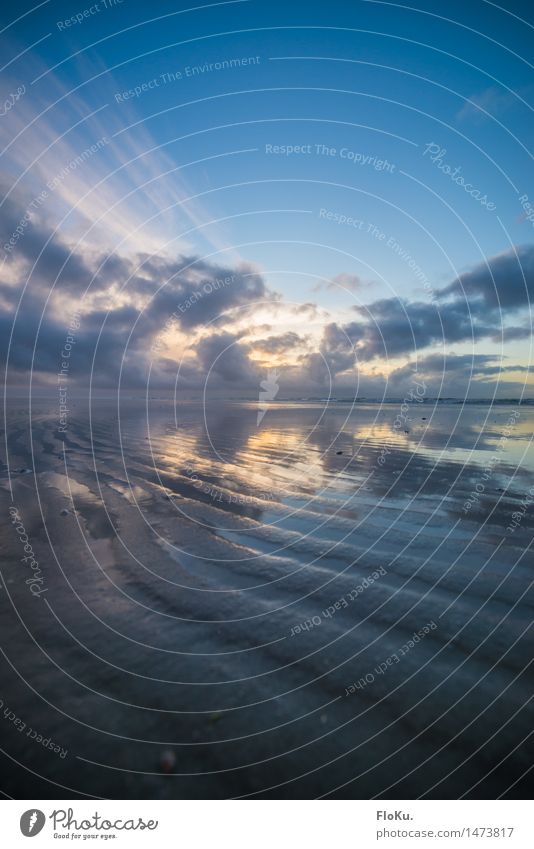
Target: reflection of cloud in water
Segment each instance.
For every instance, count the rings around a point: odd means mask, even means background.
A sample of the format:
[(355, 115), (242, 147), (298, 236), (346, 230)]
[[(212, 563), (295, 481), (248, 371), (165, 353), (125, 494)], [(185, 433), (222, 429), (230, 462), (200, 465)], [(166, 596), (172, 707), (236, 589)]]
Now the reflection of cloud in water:
[[(483, 749), (488, 734), (495, 732), (493, 762), (506, 758), (518, 773), (525, 769), (520, 755), (508, 756), (531, 729), (529, 719), (516, 711), (531, 694), (518, 674), (532, 655), (526, 632), (533, 611), (527, 595), (532, 575), (524, 554), (532, 538), (532, 515), (526, 514), (515, 534), (505, 540), (505, 522), (532, 479), (532, 458), (511, 477), (517, 452), (528, 447), (534, 411), (525, 410), (480, 501), (480, 513), (463, 516), (460, 508), (495, 450), (508, 413), (483, 409), (420, 411), (429, 418), (422, 443), (412, 421), (407, 435), (394, 428), (395, 407), (358, 407), (353, 411), (304, 404), (270, 409), (257, 429), (255, 405), (213, 405), (207, 410), (211, 448), (200, 405), (181, 404), (176, 425), (173, 404), (161, 400), (150, 405), (148, 423), (142, 403), (126, 402), (121, 406), (122, 457), (114, 402), (94, 404), (91, 435), (85, 412), (74, 410), (69, 425), (66, 462), (77, 513), (62, 515), (69, 498), (54, 409), (33, 419), (34, 459), (24, 452), (26, 417), (9, 429), (19, 467), (34, 465), (51, 540), (69, 578), (87, 606), (80, 604), (57, 569), (47, 568), (49, 597), (61, 624), (43, 607), (31, 611), (32, 634), (54, 659), (82, 682), (82, 688), (49, 666), (44, 695), (59, 694), (77, 718), (112, 732), (106, 736), (47, 711), (47, 732), (89, 759), (150, 772), (151, 746), (123, 746), (111, 733), (164, 742), (177, 738), (211, 744), (183, 747), (180, 757), (188, 773), (219, 769), (209, 712), (221, 712), (221, 739), (246, 736), (247, 747), (227, 746), (224, 765), (235, 767), (228, 793), (243, 793), (243, 750), (252, 761), (264, 758), (263, 731), (270, 729), (269, 759), (261, 775), (277, 780), (269, 764), (288, 748), (276, 726), (282, 723), (294, 741), (297, 715), (301, 743), (316, 737), (317, 711), (327, 704), (328, 727), (342, 727), (346, 747), (360, 746), (358, 760), (377, 794), (391, 779), (391, 770), (376, 770), (377, 748), (364, 743), (377, 729), (382, 737), (382, 758), (436, 719), (436, 731), (417, 743), (410, 766), (415, 767), (469, 723), (469, 745)], [(430, 619), (439, 625), (415, 651), (353, 701), (338, 698), (349, 684), (387, 658)], [(47, 564), (46, 541), (29, 474), (15, 477), (15, 496), (36, 551), (41, 547)], [(291, 629), (350, 594), (366, 575), (382, 566), (385, 573), (353, 603), (317, 627), (290, 640)], [(32, 681), (40, 680), (42, 659), (22, 644), (4, 597), (0, 597), (5, 642), (16, 639), (16, 649)], [(20, 610), (29, 602), (16, 577), (20, 570), (18, 541), (7, 539), (3, 569)], [(466, 757), (465, 741), (440, 764), (449, 795), (459, 793), (455, 765)], [(325, 763), (334, 752), (330, 736), (322, 737), (320, 757)], [(98, 772), (103, 794), (113, 796), (112, 777)], [(310, 796), (321, 795), (321, 773), (310, 779)], [(352, 777), (353, 763), (336, 767), (336, 779)], [(476, 720), (498, 692), (503, 694), (495, 710)], [(222, 499), (196, 487), (190, 469)], [(29, 722), (35, 722), (33, 702), (20, 698)], [(77, 650), (62, 625), (95, 654)], [(90, 789), (85, 772), (76, 772), (81, 791)], [(489, 796), (503, 785), (496, 777)], [(396, 766), (407, 768), (405, 751)], [(473, 759), (475, 773), (487, 767)], [(152, 796), (161, 792), (155, 777)], [(416, 684), (402, 685), (413, 674)], [(259, 500), (262, 490), (274, 496)]]

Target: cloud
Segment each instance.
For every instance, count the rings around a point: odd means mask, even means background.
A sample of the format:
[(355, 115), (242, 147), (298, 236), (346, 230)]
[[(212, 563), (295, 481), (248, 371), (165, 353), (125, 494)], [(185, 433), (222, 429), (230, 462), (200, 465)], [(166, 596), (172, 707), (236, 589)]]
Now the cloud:
[(495, 324), (487, 324), (478, 310), (464, 301), (458, 300), (448, 304), (439, 305), (425, 302), (411, 302), (397, 298), (389, 298), (376, 301), (364, 307), (353, 307), (365, 321), (350, 322), (342, 328), (355, 347), (358, 359), (365, 362), (379, 357), (383, 359), (394, 358), (404, 354), (411, 354), (433, 345), (442, 345), (446, 342), (476, 341), (497, 331)]
[[(323, 392), (331, 383), (351, 393), (357, 378), (368, 393), (381, 394), (389, 359), (409, 359), (409, 363), (391, 373), (391, 386), (408, 379), (415, 363), (426, 368), (439, 389), (442, 374), (458, 393), (469, 379), (481, 382), (512, 372), (529, 373), (525, 365), (510, 365), (483, 354), (464, 360), (448, 358), (446, 370), (436, 349), (448, 350), (451, 344), (523, 339), (531, 335), (529, 305), (534, 289), (534, 247), (527, 245), (495, 256), (463, 273), (440, 290), (431, 302), (386, 298), (350, 308), (348, 322), (336, 321), (313, 303), (291, 304), (268, 287), (262, 275), (248, 263), (228, 265), (185, 254), (174, 256), (143, 251), (133, 254), (105, 253), (83, 245), (74, 250), (67, 238), (54, 232), (43, 215), (37, 210), (5, 261), (0, 286), (0, 330), (3, 358), (6, 362), (8, 340), (13, 329), (9, 360), (8, 382), (17, 383), (29, 373), (35, 345), (34, 378), (37, 382), (54, 384), (61, 361), (61, 352), (73, 312), (80, 311), (72, 352), (70, 378), (82, 386), (91, 372), (97, 386), (115, 387), (120, 375), (122, 387), (145, 387), (149, 371), (152, 385), (171, 389), (178, 373), (180, 386), (202, 390), (209, 371), (210, 389), (219, 386), (223, 392), (258, 390), (261, 358), (276, 357), (283, 371), (283, 387), (288, 394)], [(8, 239), (27, 208), (28, 197), (14, 192), (0, 210), (0, 235)], [(378, 373), (364, 375), (359, 366), (376, 362)]]
[(324, 328), (321, 342), (319, 347), (319, 351), (304, 355), (301, 359), (305, 374), (314, 382), (321, 385), (328, 385), (333, 382), (337, 375), (354, 370), (356, 365), (356, 356), (353, 344), (346, 331), (346, 327), (341, 326), (335, 322), (330, 322)]
[(529, 338), (532, 336), (532, 326), (524, 324), (526, 325), (514, 325), (501, 328), (495, 335), (491, 337), (492, 341), (503, 344), (511, 341)]
[(506, 376), (511, 373), (521, 373), (528, 375), (530, 371), (528, 366), (507, 363), (505, 359), (493, 354), (472, 354), (458, 355), (450, 352), (449, 354), (429, 354), (394, 370), (389, 376), (390, 387), (396, 395), (401, 393), (411, 386), (415, 380), (425, 383), (427, 396), (443, 396), (460, 398), (472, 396), (487, 397), (492, 395), (496, 388), (495, 377), (500, 381), (502, 391), (520, 393), (526, 388), (520, 383), (511, 382)]
[(485, 338), (493, 340), (527, 338), (532, 332), (527, 324), (506, 327), (506, 316), (522, 311), (529, 315), (531, 301), (534, 294), (534, 245), (525, 245), (492, 257), (461, 275), (436, 293), (438, 297), (433, 302), (404, 300), (399, 298), (379, 299), (365, 306), (355, 306), (351, 309), (360, 315), (360, 320), (344, 324), (341, 328), (355, 348), (359, 360), (363, 362), (378, 358), (391, 358), (416, 352), (434, 345), (464, 342), (476, 343)]
[(366, 281), (354, 274), (344, 273), (340, 273), (327, 282), (319, 282), (314, 286), (312, 291), (316, 292), (324, 289), (340, 291), (341, 290), (347, 290), (351, 292), (358, 292), (370, 285), (370, 281)]
[(509, 311), (518, 310), (529, 310), (534, 296), (534, 245), (524, 245), (492, 257), (461, 275), (437, 294), (443, 296), (452, 295), (481, 298), (488, 312), (503, 310)]
[[(190, 256), (174, 258), (155, 254), (124, 257), (114, 253), (107, 255), (85, 248), (75, 250), (47, 226), (40, 216), (34, 215), (20, 234), (13, 251), (5, 256), (4, 276), (0, 283), (0, 330), (2, 337), (4, 363), (7, 355), (7, 342), (13, 329), (9, 360), (9, 380), (15, 383), (30, 371), (35, 346), (34, 377), (50, 381), (59, 370), (60, 354), (72, 313), (80, 311), (80, 326), (76, 333), (71, 376), (79, 380), (89, 373), (95, 360), (95, 379), (103, 385), (113, 385), (122, 366), (124, 380), (143, 385), (154, 341), (171, 323), (183, 333), (204, 329), (223, 320), (230, 324), (252, 305), (276, 300), (276, 295), (269, 291), (263, 279), (253, 267), (244, 263), (232, 268)], [(27, 208), (25, 196), (14, 194), (0, 210), (0, 235), (7, 242)], [(170, 372), (168, 363), (156, 362), (154, 374)], [(228, 356), (217, 371), (229, 375)], [(165, 359), (164, 344), (157, 361)]]
[(200, 341), (196, 348), (196, 353), (203, 373), (207, 377), (210, 372), (228, 382), (243, 385), (258, 384), (259, 373), (248, 358), (248, 347), (240, 343), (238, 335), (226, 333), (212, 335)]
[(532, 87), (523, 87), (518, 90), (517, 95), (515, 93), (496, 86), (492, 86), (466, 99), (464, 104), (455, 117), (460, 121), (471, 121), (480, 122), (493, 116), (498, 117), (505, 115), (511, 110), (522, 103), (518, 96), (526, 98), (532, 93)]
[(415, 362), (411, 362), (391, 372), (390, 379), (392, 383), (402, 382), (416, 374), (428, 378), (441, 378), (446, 373), (453, 373), (470, 377), (485, 376), (509, 372), (530, 372), (528, 367), (516, 364), (510, 365), (505, 363), (503, 359), (494, 354), (467, 354), (459, 355), (452, 353), (448, 354), (433, 354), (420, 358)]
[(269, 355), (280, 355), (299, 347), (306, 344), (307, 340), (306, 337), (302, 336), (297, 333), (292, 331), (285, 332), (287, 333), (269, 337), (265, 339), (257, 339), (253, 341), (254, 351)]

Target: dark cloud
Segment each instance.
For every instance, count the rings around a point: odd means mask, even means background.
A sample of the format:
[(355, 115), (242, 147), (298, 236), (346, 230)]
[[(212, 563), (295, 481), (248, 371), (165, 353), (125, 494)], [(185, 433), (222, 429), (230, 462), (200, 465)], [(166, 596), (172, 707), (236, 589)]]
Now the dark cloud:
[(534, 296), (534, 245), (525, 245), (492, 257), (461, 275), (437, 294), (443, 297), (452, 295), (469, 299), (480, 299), (489, 313), (502, 311), (529, 310)]
[(438, 291), (439, 298), (431, 302), (402, 300), (398, 298), (381, 299), (364, 306), (353, 307), (362, 320), (348, 323), (342, 328), (356, 348), (358, 359), (363, 362), (379, 357), (386, 358), (415, 353), (430, 346), (464, 342), (476, 343), (485, 338), (504, 341), (530, 337), (532, 330), (527, 324), (506, 327), (505, 321), (508, 314), (520, 311), (528, 312), (534, 291), (534, 246), (524, 246), (491, 258), (455, 279), (452, 283)]
[(305, 373), (312, 381), (321, 385), (329, 385), (338, 374), (355, 369), (356, 363), (356, 354), (351, 340), (346, 331), (346, 327), (342, 327), (333, 321), (325, 326), (319, 352), (314, 352), (303, 356), (301, 360)]
[[(459, 355), (451, 354), (429, 354), (392, 371), (388, 378), (391, 386), (397, 393), (405, 390), (416, 380), (426, 383), (428, 396), (442, 395), (458, 397), (481, 394), (487, 397), (495, 386), (495, 378), (503, 377), (512, 372), (529, 373), (529, 368), (522, 365), (510, 364), (495, 354), (471, 354)], [(514, 384), (514, 389), (519, 395), (524, 387), (520, 384)], [(510, 387), (512, 384), (506, 379), (502, 386)]]
[(531, 337), (533, 331), (531, 326), (525, 325), (514, 326), (502, 327), (495, 335), (491, 337), (493, 342), (500, 343), (504, 343), (516, 340), (526, 339)]
[(366, 321), (351, 322), (342, 328), (356, 349), (358, 359), (363, 362), (379, 357), (383, 359), (393, 358), (403, 354), (411, 354), (430, 346), (447, 342), (476, 341), (481, 338), (496, 333), (496, 324), (487, 324), (481, 311), (460, 301), (440, 305), (422, 302), (410, 302), (396, 298), (378, 300), (364, 307), (353, 307)]
[(306, 344), (306, 338), (292, 331), (285, 332), (287, 333), (269, 337), (265, 339), (255, 340), (253, 344), (255, 350), (265, 354), (283, 354), (295, 348)]
[(48, 291), (54, 283), (73, 285), (77, 288), (82, 285), (87, 287), (91, 278), (90, 270), (81, 254), (72, 253), (66, 244), (46, 225), (43, 212), (38, 202), (38, 197), (33, 198), (14, 193), (14, 196), (5, 196), (0, 213), (0, 244), (5, 255), (5, 262), (8, 267), (23, 264), (27, 271), (33, 270), (36, 285), (46, 285)]
[[(150, 369), (151, 382), (159, 387), (172, 386), (179, 369), (181, 382), (189, 387), (203, 387), (207, 372), (226, 389), (232, 383), (237, 391), (257, 385), (261, 376), (252, 354), (283, 355), (305, 346), (296, 366), (286, 368), (288, 393), (327, 387), (330, 382), (351, 388), (359, 363), (376, 361), (378, 370), (390, 358), (406, 357), (419, 363), (438, 385), (444, 372), (459, 392), (465, 380), (486, 381), (507, 372), (527, 371), (525, 366), (515, 366), (485, 355), (456, 359), (429, 352), (421, 359), (421, 352), (467, 342), (474, 345), (487, 338), (497, 343), (531, 336), (529, 301), (534, 292), (534, 246), (524, 246), (488, 259), (443, 287), (432, 301), (412, 301), (395, 298), (378, 299), (368, 305), (352, 307), (348, 323), (328, 321), (314, 350), (310, 337), (292, 330), (268, 336), (279, 315), (293, 316), (299, 329), (327, 314), (313, 303), (289, 304), (268, 288), (262, 276), (248, 264), (233, 268), (191, 256), (140, 255), (135, 256), (103, 255), (85, 248), (71, 252), (70, 246), (49, 228), (37, 209), (5, 258), (5, 278), (0, 281), (0, 345), (4, 363), (11, 334), (8, 380), (17, 383), (32, 367), (35, 379), (52, 383), (60, 367), (62, 351), (73, 312), (81, 310), (80, 323), (74, 334), (70, 373), (72, 380), (82, 382), (91, 371), (97, 385), (116, 386), (120, 370), (122, 386), (144, 386)], [(7, 198), (0, 212), (1, 243), (6, 245), (28, 208), (29, 199), (18, 196)], [(164, 345), (159, 350), (155, 343), (176, 329), (190, 341), (183, 364), (168, 358)], [(268, 304), (274, 317), (273, 325), (255, 326), (259, 304)], [(414, 371), (410, 363), (392, 373), (390, 382), (401, 385)], [(253, 328), (267, 337), (250, 344), (243, 340)], [(362, 281), (347, 274), (335, 279), (358, 287)], [(385, 382), (382, 375), (367, 378), (368, 390)]]
[[(15, 383), (32, 369), (35, 377), (51, 381), (60, 368), (61, 352), (73, 313), (79, 309), (82, 313), (73, 344), (71, 377), (78, 380), (93, 370), (96, 382), (107, 386), (116, 383), (121, 368), (124, 383), (142, 384), (145, 380), (153, 341), (167, 330), (170, 322), (184, 331), (235, 321), (242, 311), (261, 301), (274, 301), (278, 297), (268, 290), (262, 277), (250, 266), (243, 264), (236, 269), (190, 256), (174, 258), (143, 254), (128, 258), (116, 254), (104, 255), (80, 249), (74, 251), (47, 225), (39, 208), (31, 207), (32, 199), (15, 194), (5, 200), (0, 213), (0, 238), (4, 247), (6, 273), (18, 280), (17, 285), (0, 280), (0, 324), (2, 359), (6, 362), (8, 340), (13, 330), (9, 355), (9, 380)], [(224, 356), (217, 367), (217, 373), (228, 376), (240, 364), (249, 372), (245, 353), (240, 359), (235, 352), (230, 356)], [(164, 377), (174, 371), (159, 357), (152, 374)], [(184, 367), (183, 374), (198, 382), (201, 376)], [(199, 362), (208, 356), (208, 343), (204, 343)], [(99, 304), (91, 310), (90, 303)]]
[(247, 347), (240, 343), (238, 334), (222, 333), (209, 336), (199, 342), (196, 348), (196, 352), (201, 368), (202, 373), (207, 377), (209, 372), (220, 377), (225, 381), (241, 385), (258, 384), (259, 379), (257, 370), (248, 358)]
[(175, 315), (182, 329), (193, 328), (215, 322), (228, 320), (228, 313), (235, 309), (235, 318), (239, 317), (239, 310), (249, 305), (254, 305), (261, 301), (271, 301), (275, 297), (267, 288), (261, 276), (253, 270), (245, 266), (233, 269), (208, 264), (199, 260), (192, 260), (186, 270), (177, 263), (177, 269), (165, 280), (165, 284), (154, 296), (145, 311), (147, 319), (157, 322), (171, 315)]

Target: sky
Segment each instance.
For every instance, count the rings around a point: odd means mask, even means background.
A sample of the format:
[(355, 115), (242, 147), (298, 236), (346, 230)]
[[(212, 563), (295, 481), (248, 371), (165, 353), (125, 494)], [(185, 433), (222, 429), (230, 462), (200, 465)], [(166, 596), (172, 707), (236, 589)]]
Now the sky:
[(60, 380), (82, 389), (181, 392), (187, 397), (257, 397), (262, 380), (276, 388), (277, 397), (401, 397), (419, 381), (431, 395), (478, 398), (534, 397), (530, 366), (532, 334), (530, 299), (534, 294), (534, 186), (531, 154), (534, 16), (528, 3), (396, 3), (362, 0), (313, 3), (246, 0), (207, 4), (51, 1), (3, 8), (0, 24), (3, 61), (0, 98), (0, 331), (6, 383), (11, 387), (55, 387)]

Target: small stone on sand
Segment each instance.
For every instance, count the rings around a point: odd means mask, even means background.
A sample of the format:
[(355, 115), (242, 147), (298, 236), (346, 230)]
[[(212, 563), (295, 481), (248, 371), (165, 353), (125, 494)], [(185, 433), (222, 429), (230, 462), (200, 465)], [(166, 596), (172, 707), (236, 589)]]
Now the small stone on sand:
[(160, 760), (160, 770), (166, 774), (170, 774), (174, 770), (176, 763), (176, 758), (175, 753), (171, 750), (165, 750), (161, 753)]
[(222, 718), (222, 714), (219, 712), (215, 712), (210, 715), (209, 719), (209, 723), (211, 724), (215, 724), (217, 722)]

